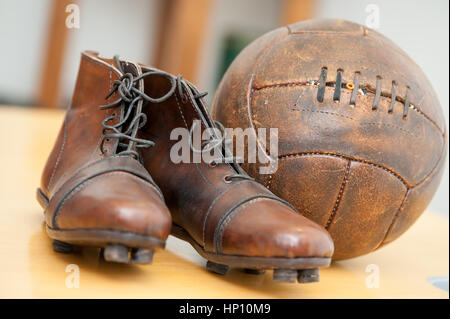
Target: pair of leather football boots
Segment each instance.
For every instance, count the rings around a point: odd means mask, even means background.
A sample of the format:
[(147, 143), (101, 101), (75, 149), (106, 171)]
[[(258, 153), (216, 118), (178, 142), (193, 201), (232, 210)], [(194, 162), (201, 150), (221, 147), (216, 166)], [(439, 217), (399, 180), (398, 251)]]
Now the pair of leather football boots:
[(224, 275), (230, 267), (238, 267), (253, 273), (263, 273), (265, 269), (274, 269), (274, 281), (318, 282), (318, 267), (329, 266), (333, 250), (333, 243), (328, 233), (321, 227), (301, 215), (289, 204), (252, 179), (235, 162), (227, 163), (223, 139), (210, 132), (210, 140), (203, 141), (201, 150), (192, 147), (190, 138), (185, 146), (192, 158), (205, 150), (218, 149), (222, 158), (191, 163), (171, 161), (172, 148), (178, 141), (171, 136), (173, 129), (182, 128), (191, 133), (195, 125), (202, 131), (221, 128), (221, 124), (213, 121), (202, 99), (205, 95), (184, 79), (144, 65), (119, 59), (105, 59), (92, 52), (83, 52), (77, 82), (70, 107), (44, 170), (36, 198), (44, 209), (47, 233), (53, 240), (53, 248), (60, 252), (72, 252), (75, 246), (91, 245), (102, 248), (104, 260), (115, 262), (143, 264), (151, 263), (154, 249), (163, 248), (169, 233), (187, 241), (207, 260), (207, 269)]

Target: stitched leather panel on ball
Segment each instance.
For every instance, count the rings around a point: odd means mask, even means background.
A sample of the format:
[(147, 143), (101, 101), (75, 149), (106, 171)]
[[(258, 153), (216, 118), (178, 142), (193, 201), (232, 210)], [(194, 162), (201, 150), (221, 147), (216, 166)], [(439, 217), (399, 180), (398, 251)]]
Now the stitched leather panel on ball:
[(444, 119), (441, 107), (431, 85), (419, 67), (397, 46), (380, 34), (357, 24), (340, 20), (310, 20), (278, 29), (254, 41), (235, 60), (222, 80), (213, 105), (213, 116), (227, 127), (278, 128), (279, 138), (279, 169), (273, 175), (259, 175), (258, 164), (244, 163), (243, 168), (277, 195), (292, 203), (300, 212), (328, 229), (333, 237), (336, 247), (334, 259), (343, 259), (365, 254), (393, 240), (409, 228), (425, 209), (439, 183), (446, 154), (446, 137)]

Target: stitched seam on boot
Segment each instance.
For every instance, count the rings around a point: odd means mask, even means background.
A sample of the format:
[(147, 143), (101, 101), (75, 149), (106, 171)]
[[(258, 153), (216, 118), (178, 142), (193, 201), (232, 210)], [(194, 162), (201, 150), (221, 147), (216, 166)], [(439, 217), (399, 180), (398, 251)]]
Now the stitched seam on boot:
[[(119, 155), (113, 155), (111, 156), (99, 159), (84, 166), (80, 168), (72, 174), (72, 178), (75, 175), (79, 174), (80, 172), (98, 164), (99, 162), (106, 161), (111, 158), (120, 158), (123, 156)], [(54, 192), (53, 196), (61, 190), (61, 189), (64, 185), (66, 183), (70, 180), (70, 178)], [(153, 182), (146, 181), (151, 184), (157, 189), (158, 189), (157, 185), (155, 184), (153, 180), (150, 175), (150, 178)], [(163, 198), (163, 194), (160, 190), (156, 191), (159, 193), (162, 198)], [(125, 171), (127, 172), (133, 175), (134, 175), (134, 173), (130, 171)], [(138, 165), (143, 165), (138, 162)]]
[[(125, 175), (133, 177), (134, 179), (142, 181), (143, 179), (128, 172), (124, 171), (109, 171), (93, 176), (79, 184), (78, 186), (65, 195), (64, 199), (62, 200), (61, 204), (58, 205), (53, 213), (53, 222), (51, 227), (58, 228), (57, 224), (57, 219), (60, 213), (68, 200), (78, 193), (87, 186), (99, 179), (113, 175), (121, 175), (125, 174)], [(146, 185), (159, 194), (158, 190), (150, 183), (144, 181), (145, 186)]]
[(243, 205), (255, 199), (261, 198), (268, 199), (279, 202), (290, 208), (294, 213), (298, 213), (296, 209), (292, 205), (286, 201), (274, 195), (262, 194), (256, 194), (245, 198), (239, 202), (234, 204), (221, 218), (217, 224), (214, 233), (213, 241), (213, 245), (217, 254), (220, 251), (218, 247), (221, 242), (219, 243), (218, 239), (221, 232), (223, 232), (222, 225), (228, 217), (230, 215), (237, 209), (238, 209)]
[[(175, 100), (177, 104), (179, 111), (185, 125), (187, 130), (189, 130), (189, 128), (183, 112), (180, 105), (176, 94), (174, 94)], [(192, 163), (194, 164), (196, 169), (203, 180), (204, 182), (214, 188), (216, 187), (206, 178), (198, 167), (197, 163)]]
[(220, 225), (219, 230), (217, 237), (215, 241), (216, 251), (218, 254), (222, 252), (223, 248), (222, 246), (223, 242), (223, 235), (225, 231), (225, 230), (229, 224), (237, 214), (254, 203), (259, 202), (266, 200), (271, 200), (268, 198), (263, 198), (259, 197), (251, 200), (241, 205), (232, 211), (223, 221)]
[(58, 155), (54, 166), (48, 183), (46, 189), (48, 194), (50, 188), (52, 185), (54, 176), (56, 172), (56, 170), (59, 164), (65, 147), (67, 136), (67, 118), (65, 118), (63, 125), (63, 130), (64, 132), (63, 137), (63, 141)]
[(218, 194), (218, 195), (211, 203), (203, 219), (202, 236), (203, 247), (207, 246), (206, 245), (206, 226), (207, 220), (212, 210), (219, 199), (223, 198), (224, 195), (235, 188), (237, 186), (243, 183), (248, 182), (246, 181), (241, 181), (239, 182), (234, 184), (233, 187), (228, 188), (222, 192)]
[[(100, 149), (100, 143), (101, 145), (103, 139), (101, 134), (100, 135), (97, 142), (96, 146), (92, 151), (89, 157), (89, 158), (88, 162), (91, 162), (95, 156), (98, 156), (98, 152)], [(112, 81), (112, 71), (113, 70), (109, 69), (109, 88), (111, 92), (113, 86)], [(113, 114), (115, 111), (111, 109), (106, 109), (105, 112), (105, 116), (109, 116)], [(105, 156), (105, 154), (100, 153), (100, 155), (103, 159), (108, 157), (109, 156)], [(110, 96), (106, 101), (110, 100), (111, 98)], [(91, 61), (94, 62), (98, 62), (94, 60)], [(104, 66), (104, 65), (100, 63), (99, 64)], [(96, 162), (96, 160), (93, 161)]]

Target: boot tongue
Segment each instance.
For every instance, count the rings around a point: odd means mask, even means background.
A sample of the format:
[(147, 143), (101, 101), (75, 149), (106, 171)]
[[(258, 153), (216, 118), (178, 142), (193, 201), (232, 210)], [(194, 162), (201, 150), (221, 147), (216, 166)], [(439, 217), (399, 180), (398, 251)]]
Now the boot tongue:
[[(202, 122), (206, 128), (211, 128), (218, 129), (208, 110), (203, 102), (201, 98), (195, 98), (195, 95), (199, 95), (200, 93), (193, 84), (185, 80), (185, 81), (188, 93), (191, 97), (194, 103), (192, 103), (195, 110), (199, 116)], [(242, 168), (238, 164), (233, 162), (234, 163), (226, 163), (233, 168), (236, 173), (244, 175), (247, 175)], [(221, 151), (223, 156), (232, 155), (225, 152), (230, 152), (223, 146)], [(222, 134), (226, 134), (223, 131)]]
[(195, 95), (199, 95), (200, 93), (194, 85), (189, 82), (185, 80), (182, 80), (185, 82), (186, 86), (186, 93), (190, 95), (193, 101), (194, 101), (193, 106), (195, 110), (199, 116), (203, 124), (208, 128), (216, 128), (216, 126), (213, 121), (211, 116), (203, 102), (202, 99), (198, 98), (196, 100)]

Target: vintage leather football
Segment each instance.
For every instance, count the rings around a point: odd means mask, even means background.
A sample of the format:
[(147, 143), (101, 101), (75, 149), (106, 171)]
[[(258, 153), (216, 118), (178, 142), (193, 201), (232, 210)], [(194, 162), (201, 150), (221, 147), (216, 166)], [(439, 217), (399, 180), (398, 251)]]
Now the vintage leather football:
[[(327, 229), (335, 242), (335, 259), (344, 259), (366, 254), (396, 239), (412, 225), (426, 208), (437, 188), (443, 172), (447, 146), (446, 130), (443, 113), (437, 97), (425, 75), (406, 53), (382, 35), (361, 25), (341, 20), (310, 20), (277, 29), (264, 35), (245, 48), (231, 65), (221, 82), (213, 106), (213, 116), (227, 127), (253, 128), (253, 135), (258, 128), (278, 128), (279, 143), (278, 154), (278, 170), (273, 174), (263, 175), (259, 173), (259, 164), (244, 163), (242, 168), (277, 195), (291, 203), (303, 214)], [(258, 140), (260, 146), (268, 153), (265, 141)]]

